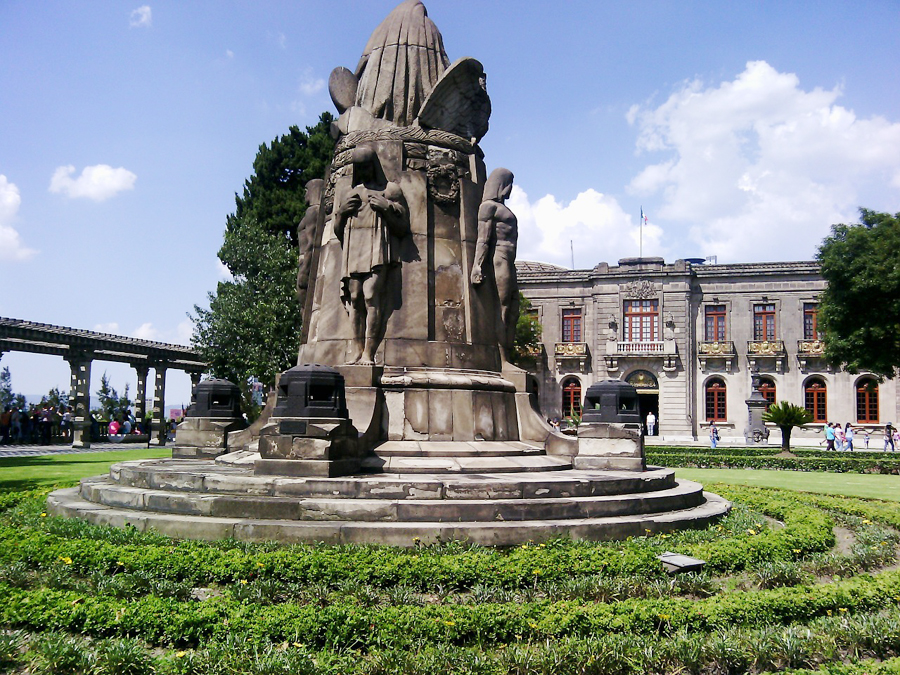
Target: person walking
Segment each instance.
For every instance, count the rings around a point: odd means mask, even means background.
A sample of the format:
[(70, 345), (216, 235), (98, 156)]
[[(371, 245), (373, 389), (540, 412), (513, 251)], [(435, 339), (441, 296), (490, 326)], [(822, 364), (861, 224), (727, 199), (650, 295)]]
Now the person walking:
[(895, 452), (894, 433), (896, 430), (889, 421), (885, 426), (884, 431), (884, 446), (882, 450), (887, 451), (889, 446), (891, 452)]
[(826, 450), (833, 451), (835, 450), (835, 434), (834, 429), (832, 423), (827, 423), (824, 429), (826, 444)]
[(835, 424), (834, 428), (835, 436), (835, 442), (836, 450), (841, 451), (845, 451), (845, 437), (843, 428), (839, 424)]
[(847, 451), (852, 452), (853, 450), (854, 430), (851, 424), (848, 422), (845, 427), (844, 432), (846, 448)]
[(718, 428), (713, 421), (710, 425), (709, 433), (710, 445), (712, 449), (715, 449), (720, 438)]
[(655, 435), (656, 417), (652, 411), (648, 413), (646, 420), (647, 432), (647, 436), (651, 436)]

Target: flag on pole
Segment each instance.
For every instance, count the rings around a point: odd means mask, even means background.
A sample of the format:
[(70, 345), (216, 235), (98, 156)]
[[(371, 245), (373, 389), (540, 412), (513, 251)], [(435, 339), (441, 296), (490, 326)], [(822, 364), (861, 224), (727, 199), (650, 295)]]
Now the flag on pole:
[(648, 219), (641, 207), (641, 220), (642, 224), (646, 225), (648, 221)]

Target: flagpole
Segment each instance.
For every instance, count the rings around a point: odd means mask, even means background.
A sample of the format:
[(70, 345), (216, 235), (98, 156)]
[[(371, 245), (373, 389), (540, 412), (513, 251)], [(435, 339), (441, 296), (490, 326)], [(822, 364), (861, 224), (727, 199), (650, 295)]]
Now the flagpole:
[(639, 249), (639, 257), (642, 258), (642, 242), (643, 226), (644, 220), (643, 211), (641, 206), (640, 224)]

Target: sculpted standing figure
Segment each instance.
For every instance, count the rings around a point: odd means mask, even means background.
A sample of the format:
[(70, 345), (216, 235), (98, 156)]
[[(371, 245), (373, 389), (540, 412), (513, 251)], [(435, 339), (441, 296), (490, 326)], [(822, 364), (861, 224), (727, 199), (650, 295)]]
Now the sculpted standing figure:
[(299, 256), (299, 264), (296, 288), (296, 294), (301, 310), (305, 307), (307, 289), (309, 283), (310, 269), (316, 229), (319, 214), (324, 183), (323, 179), (314, 179), (307, 182), (305, 198), (308, 205), (305, 213), (298, 226)]
[(357, 147), (352, 152), (352, 187), (334, 207), (334, 232), (342, 246), (341, 289), (342, 298), (349, 315), (352, 333), (352, 350), (348, 363), (374, 364), (375, 354), (384, 329), (386, 298), (385, 287), (389, 268), (399, 264), (399, 240), (409, 232), (408, 214), (400, 186), (384, 179), (377, 155), (371, 147)]
[(515, 265), (518, 230), (516, 216), (504, 203), (511, 193), (514, 175), (506, 168), (497, 168), (490, 175), (485, 185), (483, 199), (478, 212), (478, 237), (471, 277), (473, 285), (479, 286), (484, 280), (483, 266), (487, 258), (492, 262), (495, 281), (499, 298), (500, 314), (497, 331), (502, 360), (506, 362), (513, 347), (519, 304)]

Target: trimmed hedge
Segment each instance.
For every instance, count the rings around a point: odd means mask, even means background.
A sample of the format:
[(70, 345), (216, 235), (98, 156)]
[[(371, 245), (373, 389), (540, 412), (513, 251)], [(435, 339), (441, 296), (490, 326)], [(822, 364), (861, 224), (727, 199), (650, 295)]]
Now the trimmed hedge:
[(728, 448), (720, 451), (702, 451), (680, 452), (648, 451), (647, 456), (648, 463), (670, 467), (720, 468), (738, 468), (865, 473), (900, 474), (900, 460), (891, 455), (871, 458), (858, 456), (854, 453), (838, 453), (825, 456), (813, 456), (779, 457), (772, 454), (763, 455), (754, 453), (732, 452)]

